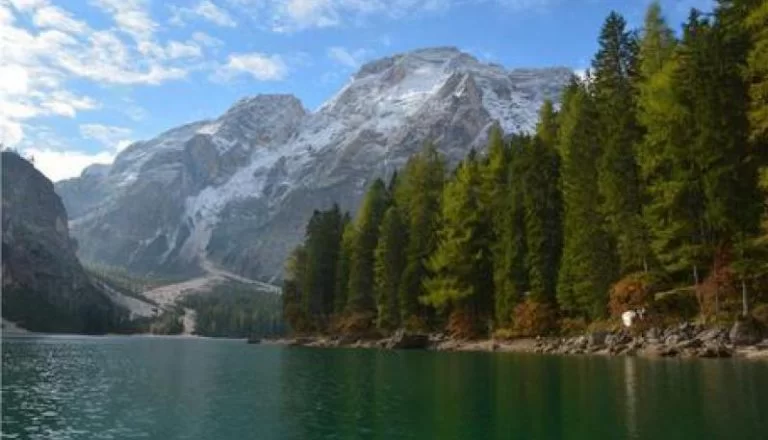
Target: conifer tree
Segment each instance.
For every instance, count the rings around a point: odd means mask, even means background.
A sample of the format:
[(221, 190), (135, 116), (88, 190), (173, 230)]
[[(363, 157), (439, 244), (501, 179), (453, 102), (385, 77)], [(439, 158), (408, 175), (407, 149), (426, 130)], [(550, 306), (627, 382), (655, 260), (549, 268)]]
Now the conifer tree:
[(387, 209), (381, 224), (378, 244), (375, 251), (375, 293), (377, 305), (377, 327), (384, 329), (392, 329), (398, 327), (400, 323), (400, 311), (398, 303), (399, 285), (404, 271), (405, 263), (406, 230), (396, 206), (392, 205)]
[(751, 131), (753, 139), (768, 142), (768, 2), (762, 1), (751, 7), (745, 21), (746, 28), (749, 32), (751, 40), (751, 47), (748, 57), (747, 77), (749, 84), (749, 95), (751, 103), (750, 112)]
[(335, 281), (334, 313), (338, 314), (344, 313), (347, 303), (349, 288), (349, 273), (353, 249), (355, 234), (355, 229), (354, 224), (350, 218), (349, 213), (345, 213), (343, 224), (344, 225), (339, 248), (339, 257), (336, 268)]
[(432, 274), (425, 283), (426, 294), (421, 297), (422, 302), (440, 309), (450, 307), (470, 317), (477, 330), (481, 330), (485, 318), (490, 317), (492, 312), (492, 298), (490, 294), (493, 290), (490, 221), (488, 214), (483, 209), (483, 192), (479, 166), (475, 157), (471, 155), (459, 165), (455, 177), (447, 182), (444, 190), (441, 214), (441, 226), (438, 232), (439, 239), (437, 248), (430, 258), (428, 266)]
[(342, 217), (338, 205), (335, 205), (327, 211), (315, 211), (307, 227), (306, 238), (304, 247), (306, 251), (306, 264), (302, 290), (303, 296), (303, 305), (308, 316), (315, 320), (318, 327), (323, 327), (326, 319), (334, 310), (334, 298), (335, 280), (342, 230)]
[(526, 151), (526, 165), (528, 169), (524, 182), (525, 229), (527, 250), (526, 265), (528, 269), (531, 299), (540, 302), (554, 302), (562, 247), (562, 199), (559, 186), (559, 158), (556, 151), (557, 127), (556, 116), (551, 102), (547, 101), (541, 109), (537, 133), (530, 143)]
[(362, 312), (375, 312), (375, 301), (373, 292), (374, 276), (374, 251), (377, 245), (380, 225), (387, 203), (387, 197), (385, 185), (381, 179), (376, 179), (369, 188), (366, 194), (356, 218), (355, 225), (356, 233), (354, 237), (352, 256), (350, 263), (348, 308), (353, 311)]
[(617, 270), (614, 265), (611, 240), (604, 228), (604, 219), (599, 211), (600, 203), (597, 185), (599, 150), (596, 140), (596, 122), (594, 105), (584, 86), (574, 78), (563, 94), (563, 101), (559, 119), (560, 125), (558, 146), (562, 161), (561, 174), (564, 208), (563, 226), (564, 240), (562, 262), (558, 278), (557, 295), (558, 303), (566, 313), (592, 317), (604, 316), (608, 290)]
[(410, 158), (399, 178), (399, 183), (395, 192), (396, 202), (407, 230), (408, 241), (405, 255), (406, 263), (399, 289), (399, 302), (401, 321), (406, 322), (413, 317), (422, 318), (424, 310), (419, 306), (418, 298), (423, 295), (423, 283), (428, 273), (426, 263), (429, 256), (435, 249), (437, 241), (436, 232), (440, 208), (440, 202), (445, 176), (445, 161), (432, 143), (426, 143), (421, 151)]
[(593, 82), (592, 87), (598, 119), (597, 134), (601, 150), (598, 179), (600, 193), (602, 197), (602, 211), (606, 217), (608, 230), (614, 239), (622, 273), (628, 273), (646, 266), (648, 251), (642, 220), (642, 200), (634, 148), (641, 137), (635, 117), (635, 88), (633, 82), (637, 75), (636, 42), (631, 33), (626, 30), (626, 22), (619, 14), (612, 12), (606, 20), (599, 37), (599, 49), (593, 61)]
[(526, 174), (525, 152), (530, 141), (529, 136), (515, 135), (511, 137), (509, 152), (509, 169), (505, 186), (504, 203), (504, 217), (503, 228), (497, 240), (501, 249), (495, 254), (494, 265), (495, 320), (497, 327), (505, 328), (509, 326), (514, 307), (529, 287), (526, 261), (527, 253), (525, 219), (524, 194)]

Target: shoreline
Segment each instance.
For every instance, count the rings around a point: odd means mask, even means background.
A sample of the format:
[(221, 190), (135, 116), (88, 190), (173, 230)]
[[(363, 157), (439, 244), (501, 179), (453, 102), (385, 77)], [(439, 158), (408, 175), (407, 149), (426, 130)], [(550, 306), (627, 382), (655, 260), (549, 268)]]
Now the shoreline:
[(574, 337), (523, 337), (512, 339), (502, 339), (488, 338), (472, 340), (454, 339), (440, 334), (410, 333), (399, 331), (390, 337), (374, 338), (347, 336), (313, 335), (261, 340), (260, 344), (293, 347), (330, 348), (359, 348), (388, 350), (405, 349), (427, 351), (483, 352), (544, 354), (574, 356), (585, 355), (618, 357), (623, 356), (632, 356), (648, 358), (679, 358), (768, 360), (768, 338), (736, 343), (731, 342), (731, 332), (721, 327), (706, 327), (689, 324), (683, 324), (661, 330), (651, 329), (639, 335), (633, 335), (626, 330), (594, 332)]

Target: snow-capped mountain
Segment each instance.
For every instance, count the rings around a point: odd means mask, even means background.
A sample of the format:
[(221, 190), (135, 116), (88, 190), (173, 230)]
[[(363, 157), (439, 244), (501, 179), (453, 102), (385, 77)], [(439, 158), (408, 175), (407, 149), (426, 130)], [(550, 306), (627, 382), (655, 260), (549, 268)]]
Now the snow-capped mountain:
[(81, 177), (58, 183), (57, 187), (72, 218), (71, 227), (80, 244), (81, 259), (120, 266), (139, 272), (193, 271), (210, 262), (247, 276), (270, 281), (281, 279), (284, 257), (300, 240), (311, 212), (337, 201), (343, 209), (355, 210), (368, 182), (398, 168), (429, 139), (453, 162), (463, 158), (471, 147), (483, 147), (490, 125), (497, 121), (507, 133), (533, 130), (543, 99), (556, 99), (573, 72), (565, 68), (507, 70), (500, 65), (486, 64), (454, 48), (430, 48), (384, 58), (364, 65), (340, 91), (315, 112), (306, 111), (298, 99), (289, 95), (261, 95), (237, 101), (222, 117), (174, 128), (149, 141), (135, 143), (122, 152), (110, 168), (85, 169)]

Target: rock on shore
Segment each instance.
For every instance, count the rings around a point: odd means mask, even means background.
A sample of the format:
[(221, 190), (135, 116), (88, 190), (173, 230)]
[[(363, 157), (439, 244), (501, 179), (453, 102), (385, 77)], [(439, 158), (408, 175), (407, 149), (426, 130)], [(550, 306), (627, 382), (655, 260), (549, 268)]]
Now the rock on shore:
[(417, 349), (439, 351), (490, 351), (569, 355), (594, 355), (705, 358), (725, 358), (736, 357), (752, 359), (768, 359), (768, 341), (754, 324), (739, 321), (732, 328), (710, 327), (688, 323), (662, 328), (654, 328), (635, 334), (625, 329), (614, 331), (598, 331), (574, 337), (544, 337), (503, 340), (488, 339), (480, 340), (457, 340), (442, 334), (413, 333), (399, 330), (387, 338), (375, 339), (351, 336), (331, 336), (301, 337), (261, 341), (266, 344), (294, 346), (396, 349)]

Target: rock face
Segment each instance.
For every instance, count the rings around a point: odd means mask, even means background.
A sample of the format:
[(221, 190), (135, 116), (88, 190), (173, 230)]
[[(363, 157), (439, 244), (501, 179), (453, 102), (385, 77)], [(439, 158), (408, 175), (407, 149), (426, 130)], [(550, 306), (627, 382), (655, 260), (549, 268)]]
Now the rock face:
[(730, 331), (729, 335), (730, 339), (734, 345), (739, 346), (753, 345), (761, 341), (762, 338), (761, 331), (758, 324), (752, 319), (745, 319), (736, 321)]
[(99, 333), (110, 329), (120, 317), (119, 312), (101, 292), (92, 285), (75, 255), (76, 242), (70, 237), (67, 226), (67, 214), (61, 201), (54, 191), (53, 184), (24, 159), (12, 152), (2, 152), (2, 316), (28, 330), (58, 332)]
[(401, 167), (427, 140), (433, 141), (452, 164), (464, 157), (471, 147), (483, 147), (491, 124), (498, 122), (507, 133), (534, 130), (538, 110), (545, 98), (556, 99), (573, 72), (565, 68), (506, 70), (501, 66), (482, 63), (454, 48), (431, 48), (397, 55), (365, 64), (344, 88), (315, 112), (308, 112), (295, 97), (287, 95), (263, 95), (241, 100), (218, 119), (193, 123), (167, 131), (153, 140), (136, 143), (124, 150), (109, 169), (87, 169), (81, 177), (57, 184), (57, 189), (72, 216), (71, 229), (80, 242), (80, 256), (85, 260), (125, 267), (135, 272), (195, 272), (206, 260), (239, 274), (267, 281), (280, 281), (284, 258), (303, 236), (305, 224), (314, 209), (322, 209), (337, 201), (346, 210), (355, 210), (368, 183)]

